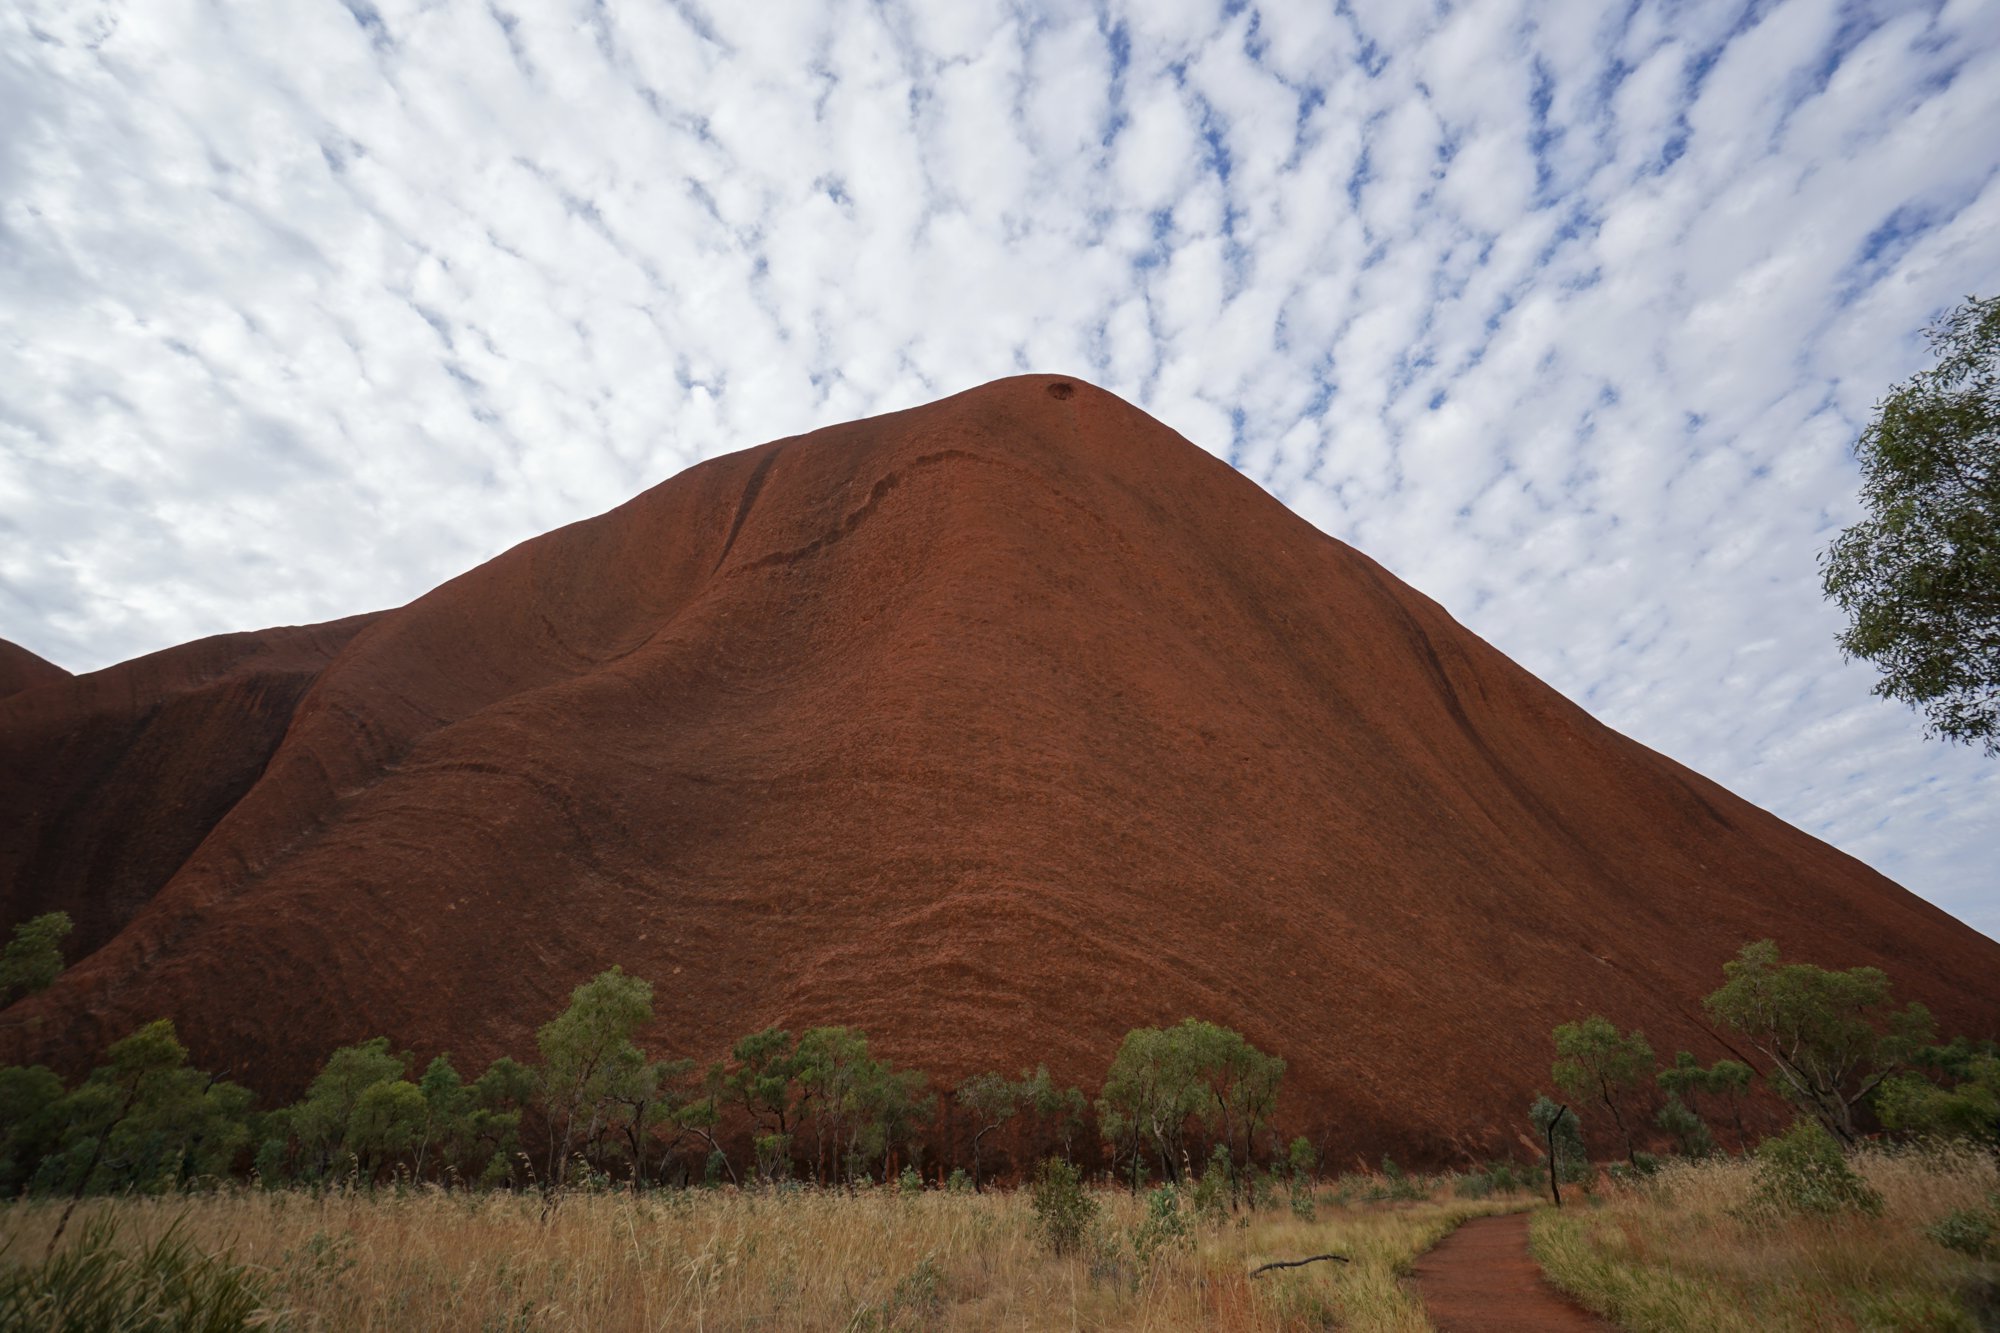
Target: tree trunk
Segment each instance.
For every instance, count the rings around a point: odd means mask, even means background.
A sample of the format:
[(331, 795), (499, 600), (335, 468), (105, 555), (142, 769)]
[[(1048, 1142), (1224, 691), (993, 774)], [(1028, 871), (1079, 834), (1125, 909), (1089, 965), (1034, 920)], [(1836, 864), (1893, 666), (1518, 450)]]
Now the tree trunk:
[(1562, 1206), (1558, 1182), (1558, 1164), (1554, 1133), (1563, 1116), (1568, 1113), (1568, 1107), (1564, 1104), (1550, 1121), (1547, 1128), (1548, 1158), (1551, 1191), (1554, 1204), (1558, 1209)]
[(989, 1125), (976, 1131), (973, 1140), (973, 1185), (976, 1194), (982, 1192), (981, 1173), (981, 1142), (986, 1133), (990, 1131), (995, 1126)]
[(1625, 1125), (1621, 1114), (1608, 1089), (1604, 1089), (1602, 1100), (1613, 1117), (1614, 1123), (1627, 1145), (1628, 1163), (1636, 1169), (1636, 1153), (1632, 1135)]

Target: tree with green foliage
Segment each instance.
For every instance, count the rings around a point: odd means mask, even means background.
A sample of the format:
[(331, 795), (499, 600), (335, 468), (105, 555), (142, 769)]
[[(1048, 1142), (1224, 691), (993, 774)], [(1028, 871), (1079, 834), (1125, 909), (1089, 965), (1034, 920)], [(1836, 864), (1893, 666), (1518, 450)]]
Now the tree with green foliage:
[(1706, 1120), (1677, 1094), (1669, 1092), (1655, 1118), (1655, 1124), (1672, 1137), (1676, 1154), (1687, 1159), (1701, 1159), (1712, 1155), (1715, 1150), (1714, 1138)]
[(519, 1129), (523, 1111), (533, 1100), (540, 1085), (534, 1070), (506, 1055), (496, 1058), (471, 1086), (473, 1109), (465, 1126), (466, 1138), (456, 1166), (485, 1185), (513, 1181), (519, 1146)]
[(66, 1124), (59, 1108), (67, 1092), (60, 1078), (43, 1066), (0, 1066), (0, 1197), (13, 1197), (30, 1181), (43, 1160), (53, 1152), (61, 1139)]
[(766, 1085), (773, 1088), (781, 1070), (790, 1074), (784, 1089), (765, 1097), (782, 1130), (787, 1119), (800, 1130), (809, 1122), (814, 1134), (814, 1178), (823, 1184), (843, 1173), (848, 1156), (859, 1150), (859, 1138), (864, 1136), (869, 1084), (879, 1075), (864, 1033), (844, 1026), (819, 1026), (805, 1031), (789, 1054), (772, 1048), (764, 1064)]
[[(55, 1104), (52, 1113), (63, 1125), (55, 1150), (38, 1164), (33, 1186), (71, 1195), (48, 1244), (51, 1253), (85, 1192), (120, 1190), (158, 1191), (175, 1189), (192, 1177), (227, 1173), (248, 1137), (249, 1091), (187, 1066), (187, 1055), (168, 1019), (147, 1024), (109, 1047), (105, 1062)], [(30, 1097), (46, 1091), (45, 1082), (30, 1090)]]
[(171, 1023), (160, 1019), (111, 1046), (106, 1061), (58, 1105), (67, 1126), (65, 1145), (71, 1163), (87, 1151), (94, 1164), (75, 1184), (91, 1190), (170, 1190), (195, 1177), (226, 1174), (249, 1137), (250, 1091), (189, 1066)]
[(1655, 1080), (1667, 1095), (1668, 1107), (1662, 1109), (1660, 1124), (1681, 1139), (1682, 1133), (1665, 1123), (1670, 1117), (1685, 1130), (1685, 1117), (1671, 1109), (1677, 1103), (1706, 1129), (1718, 1107), (1731, 1113), (1739, 1144), (1745, 1143), (1746, 1136), (1742, 1120), (1742, 1104), (1752, 1081), (1753, 1072), (1746, 1064), (1730, 1059), (1721, 1059), (1711, 1066), (1703, 1067), (1691, 1052), (1679, 1051), (1672, 1065), (1659, 1071)]
[(1584, 1020), (1558, 1025), (1552, 1033), (1557, 1057), (1550, 1072), (1557, 1087), (1575, 1099), (1594, 1100), (1605, 1107), (1625, 1142), (1628, 1161), (1636, 1164), (1636, 1146), (1622, 1107), (1651, 1077), (1656, 1058), (1640, 1031), (1622, 1035), (1614, 1024), (1598, 1014)]
[[(267, 1142), (280, 1131), (295, 1142), (299, 1172), (312, 1181), (324, 1179), (332, 1172), (340, 1155), (351, 1151), (350, 1133), (356, 1108), (370, 1088), (403, 1080), (411, 1059), (407, 1054), (391, 1052), (388, 1037), (377, 1037), (332, 1051), (302, 1098), (281, 1121), (266, 1126)], [(267, 1165), (282, 1173), (284, 1153), (267, 1148), (259, 1151), (260, 1170)]]
[(370, 1085), (355, 1099), (342, 1149), (356, 1162), (360, 1179), (372, 1183), (387, 1169), (416, 1151), (425, 1129), (428, 1108), (423, 1089), (401, 1078)]
[[(535, 1071), (506, 1056), (496, 1059), (477, 1080), (466, 1084), (446, 1053), (434, 1058), (414, 1085), (403, 1083), (385, 1037), (337, 1052), (329, 1064), (334, 1076), (314, 1085), (322, 1104), (305, 1115), (307, 1126), (340, 1124), (339, 1142), (370, 1180), (393, 1157), (407, 1157), (415, 1178), (435, 1177), (444, 1182), (499, 1184), (513, 1179), (521, 1113), (541, 1089)], [(291, 1173), (287, 1143), (314, 1093), (305, 1102), (264, 1116), (265, 1143), (258, 1156), (258, 1173), (268, 1182), (280, 1182)], [(407, 1092), (390, 1090), (414, 1086), (422, 1102), (420, 1114)]]
[(2000, 298), (1970, 298), (1928, 331), (1937, 364), (1891, 390), (1856, 443), (1867, 516), (1841, 533), (1821, 556), (1823, 592), (1838, 603), (1851, 623), (1838, 642), (1846, 657), (1870, 660), (1882, 673), (1874, 692), (1923, 709), (1929, 735), (1981, 746), (1988, 756), (2000, 755)]
[(1202, 1102), (1202, 1090), (1196, 1086), (1182, 1049), (1171, 1030), (1139, 1028), (1127, 1032), (1107, 1074), (1098, 1103), (1100, 1129), (1128, 1157), (1133, 1191), (1138, 1187), (1142, 1145), (1149, 1145), (1157, 1158), (1162, 1178), (1179, 1181), (1186, 1122)]
[(709, 1150), (703, 1176), (711, 1184), (719, 1184), (719, 1174), (726, 1174), (732, 1186), (741, 1184), (737, 1171), (718, 1139), (727, 1084), (727, 1066), (718, 1060), (708, 1067), (701, 1082), (698, 1094), (690, 1097), (679, 1109), (678, 1120), (680, 1126), (706, 1143)]
[(664, 1149), (670, 1154), (682, 1128), (678, 1120), (684, 1103), (677, 1089), (694, 1064), (691, 1058), (650, 1062), (635, 1047), (621, 1053), (607, 1085), (607, 1106), (613, 1109), (608, 1121), (615, 1124), (624, 1138), (623, 1148), (631, 1157), (631, 1180), (635, 1193), (647, 1178), (647, 1147), (654, 1139), (657, 1126), (674, 1126), (677, 1132)]
[(1911, 1062), (1926, 1072), (1914, 1069), (1886, 1078), (1877, 1090), (1873, 1106), (1885, 1128), (1920, 1137), (1962, 1140), (2000, 1148), (2000, 1047), (1990, 1041), (1975, 1043), (1961, 1036), (1946, 1045), (1926, 1048), (1915, 1055)]
[(1846, 1145), (1859, 1140), (1855, 1111), (1887, 1079), (1903, 1069), (1932, 1038), (1933, 1024), (1927, 1008), (1914, 1002), (1900, 1010), (1891, 1005), (1889, 980), (1879, 969), (1859, 966), (1840, 973), (1805, 963), (1783, 964), (1773, 940), (1745, 944), (1737, 959), (1724, 965), (1725, 984), (1703, 1001), (1710, 1017), (1739, 1033), (1770, 1062), (1769, 1077), (1778, 1090), (1815, 1117)]
[(542, 1096), (549, 1123), (548, 1181), (558, 1187), (566, 1181), (570, 1154), (581, 1127), (584, 1142), (593, 1142), (606, 1123), (621, 1078), (630, 1079), (645, 1060), (631, 1039), (653, 1019), (651, 984), (614, 966), (574, 988), (568, 1008), (537, 1031), (537, 1044), (542, 1056)]
[(934, 1102), (924, 1091), (927, 1079), (920, 1071), (900, 1070), (870, 1054), (866, 1034), (857, 1029), (826, 1025), (806, 1030), (795, 1042), (788, 1031), (771, 1027), (737, 1040), (728, 1062), (711, 1066), (702, 1096), (691, 1099), (678, 1111), (678, 1123), (721, 1151), (714, 1137), (722, 1104), (740, 1107), (751, 1122), (758, 1174), (769, 1181), (787, 1176), (805, 1130), (812, 1130), (814, 1178), (824, 1181), (860, 1179), (879, 1161), (888, 1179), (895, 1151), (912, 1147), (916, 1126), (929, 1115)]
[(39, 915), (17, 924), (0, 955), (0, 1006), (26, 995), (37, 993), (51, 987), (65, 966), (60, 944), (73, 930), (72, 920), (66, 913), (58, 911)]
[(1538, 1095), (1529, 1108), (1528, 1116), (1535, 1133), (1535, 1141), (1544, 1153), (1549, 1173), (1551, 1194), (1560, 1207), (1559, 1183), (1571, 1183), (1587, 1179), (1590, 1174), (1589, 1161), (1582, 1137), (1580, 1118), (1572, 1108), (1558, 1103), (1544, 1095)]
[(1743, 1110), (1753, 1084), (1754, 1072), (1749, 1065), (1735, 1060), (1724, 1059), (1716, 1062), (1708, 1071), (1708, 1090), (1710, 1095), (1720, 1098), (1730, 1114), (1739, 1147), (1748, 1147), (1748, 1134), (1743, 1119)]
[(985, 1072), (965, 1081), (954, 1093), (954, 1100), (967, 1111), (972, 1126), (973, 1187), (976, 1193), (982, 1189), (982, 1142), (986, 1135), (1002, 1126), (1019, 1112), (1028, 1089), (996, 1072)]
[(1064, 1160), (1074, 1162), (1073, 1146), (1076, 1136), (1082, 1132), (1088, 1103), (1083, 1093), (1076, 1087), (1057, 1087), (1045, 1065), (1038, 1065), (1032, 1072), (1023, 1069), (1019, 1083), (1024, 1109), (1034, 1117), (1040, 1139), (1038, 1156), (1051, 1140), (1060, 1142)]
[[(1272, 1115), (1285, 1066), (1283, 1060), (1263, 1054), (1232, 1029), (1190, 1018), (1170, 1029), (1135, 1029), (1127, 1033), (1108, 1073), (1099, 1103), (1100, 1126), (1115, 1148), (1129, 1153), (1134, 1190), (1138, 1182), (1137, 1162), (1140, 1142), (1151, 1144), (1164, 1177), (1178, 1181), (1183, 1174), (1188, 1124), (1194, 1119), (1227, 1147), (1233, 1190), (1253, 1155), (1255, 1133)], [(1240, 1137), (1244, 1149), (1241, 1168), (1236, 1164), (1235, 1147)]]
[[(1264, 1054), (1233, 1030), (1190, 1018), (1173, 1030), (1183, 1049), (1186, 1069), (1206, 1095), (1197, 1111), (1208, 1128), (1219, 1132), (1228, 1163), (1232, 1205), (1240, 1201), (1242, 1179), (1252, 1165), (1255, 1134), (1274, 1112), (1279, 1088), (1286, 1065), (1282, 1059)], [(1240, 1160), (1235, 1152), (1239, 1132), (1243, 1148)]]
[(866, 1137), (860, 1144), (862, 1162), (881, 1161), (883, 1183), (887, 1184), (898, 1153), (909, 1153), (914, 1159), (921, 1151), (916, 1135), (918, 1128), (935, 1115), (936, 1097), (927, 1091), (928, 1076), (918, 1069), (897, 1069), (891, 1062), (873, 1062), (862, 1088), (861, 1103), (865, 1117)]
[(775, 1134), (789, 1137), (792, 1132), (792, 1108), (796, 1102), (794, 1083), (798, 1077), (798, 1055), (790, 1034), (781, 1027), (767, 1027), (762, 1031), (738, 1038), (730, 1051), (730, 1066), (722, 1078), (722, 1087), (728, 1098), (746, 1111), (754, 1123)]
[(416, 1147), (414, 1174), (422, 1179), (427, 1165), (434, 1158), (442, 1165), (456, 1160), (466, 1148), (474, 1106), (473, 1094), (451, 1062), (448, 1053), (439, 1053), (426, 1068), (417, 1085), (424, 1103), (423, 1120)]

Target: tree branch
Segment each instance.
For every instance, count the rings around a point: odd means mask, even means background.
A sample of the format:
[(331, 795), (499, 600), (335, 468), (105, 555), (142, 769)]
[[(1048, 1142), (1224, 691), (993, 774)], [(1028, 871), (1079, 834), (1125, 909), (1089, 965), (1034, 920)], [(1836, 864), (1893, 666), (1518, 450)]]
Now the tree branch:
[(1350, 1262), (1346, 1256), (1328, 1253), (1297, 1260), (1275, 1261), (1261, 1265), (1251, 1271), (1250, 1276), (1254, 1277), (1270, 1270), (1294, 1268), (1317, 1262), (1330, 1260), (1345, 1263)]

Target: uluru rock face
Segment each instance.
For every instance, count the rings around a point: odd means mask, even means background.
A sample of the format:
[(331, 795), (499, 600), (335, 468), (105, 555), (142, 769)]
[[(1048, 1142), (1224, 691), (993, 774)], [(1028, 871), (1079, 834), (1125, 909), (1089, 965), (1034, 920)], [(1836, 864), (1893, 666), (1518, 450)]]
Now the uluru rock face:
[(79, 678), (59, 670), (57, 680), (0, 699), (0, 917), (6, 925), (47, 910), (65, 910), (77, 927), (65, 950), (73, 958), (109, 942), (181, 867), (258, 779), (284, 733), (298, 700), (369, 615), (320, 626), (220, 636), (156, 653)]
[(1645, 1030), (1659, 1049), (1723, 1053), (1698, 1004), (1743, 941), (1773, 936), (1790, 955), (1839, 966), (1877, 964), (1956, 1032), (2000, 1029), (2000, 947), (1862, 865), (1593, 720), (1359, 553), (1311, 528), (1245, 478), (1120, 400), (1076, 381), (1022, 376), (917, 409), (762, 446), (697, 466), (609, 513), (529, 541), (401, 609), (329, 625), (212, 640), (0, 701), (4, 922), (59, 905), (85, 922), (92, 951), (51, 989), (0, 1014), (0, 1057), (81, 1065), (142, 1020), (172, 1016), (198, 1060), (276, 1095), (298, 1090), (331, 1046), (377, 1034), (467, 1063), (520, 1053), (577, 982), (614, 963), (656, 982), (657, 1049), (708, 1058), (757, 1026), (846, 1023), (943, 1081), (1036, 1063), (1093, 1089), (1125, 1029), (1197, 1016), (1229, 1025), (1290, 1062), (1283, 1119), (1341, 1151), (1499, 1146), (1548, 1072), (1550, 1027), (1594, 1011)]
[(0, 638), (0, 697), (5, 697), (25, 689), (69, 679), (72, 674), (59, 666), (22, 647)]

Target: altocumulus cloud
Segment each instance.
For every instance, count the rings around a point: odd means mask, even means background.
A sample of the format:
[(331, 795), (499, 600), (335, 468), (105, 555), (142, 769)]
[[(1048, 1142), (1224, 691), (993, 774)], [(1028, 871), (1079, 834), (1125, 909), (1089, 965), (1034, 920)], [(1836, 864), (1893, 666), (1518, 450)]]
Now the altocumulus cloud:
[(404, 601), (526, 536), (609, 506), (701, 457), (1038, 368), (1087, 374), (1231, 461), (1315, 524), (1373, 554), (1596, 715), (1864, 858), (1989, 933), (1999, 933), (2000, 770), (1967, 751), (1921, 742), (1915, 715), (1869, 698), (1870, 671), (1838, 662), (1813, 556), (1855, 512), (1850, 442), (1879, 392), (1923, 363), (1920, 327), (1962, 296), (2000, 282), (2000, 7), (1991, 0), (1583, 5), (1203, 2), (1049, 5), (782, 3), (417, 4), (386, 0), (23, 2), (0, 19), (0, 632), (76, 670), (227, 629), (319, 619)]

